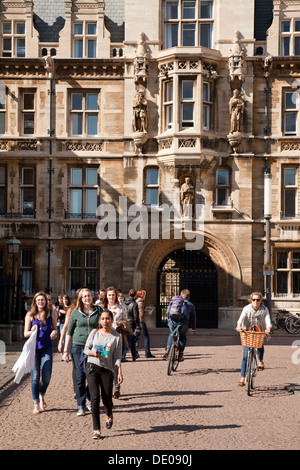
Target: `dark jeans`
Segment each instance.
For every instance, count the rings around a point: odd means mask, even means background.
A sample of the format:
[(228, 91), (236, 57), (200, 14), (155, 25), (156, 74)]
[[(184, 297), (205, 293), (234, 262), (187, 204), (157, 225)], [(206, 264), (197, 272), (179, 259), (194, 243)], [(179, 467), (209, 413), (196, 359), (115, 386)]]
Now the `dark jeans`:
[(144, 339), (145, 354), (147, 357), (150, 353), (150, 340), (148, 331), (147, 326), (145, 322), (140, 322), (141, 329)]
[(105, 408), (108, 416), (112, 416), (113, 402), (112, 398), (113, 386), (113, 373), (109, 370), (92, 363), (87, 363), (87, 379), (90, 392), (91, 400), (93, 427), (94, 430), (100, 430), (100, 391), (101, 393), (102, 401)]
[(34, 404), (39, 404), (39, 394), (43, 395), (45, 394), (51, 379), (53, 359), (52, 346), (48, 348), (36, 349), (35, 358), (35, 363), (33, 368), (31, 371), (31, 388), (33, 399)]
[[(179, 338), (179, 355), (182, 356), (186, 345), (187, 340), (186, 336), (188, 328), (188, 324), (187, 322), (183, 322), (179, 328), (180, 337)], [(170, 330), (170, 334), (168, 338), (167, 344), (167, 348), (165, 349), (169, 350), (171, 346), (172, 342), (173, 336), (172, 334), (176, 327), (177, 327), (178, 323), (172, 321), (169, 317), (168, 324)]]
[(127, 339), (129, 347), (131, 351), (132, 358), (135, 359), (136, 359), (137, 353), (135, 342), (136, 342), (136, 336), (134, 335), (127, 335)]
[(86, 398), (89, 398), (89, 391), (86, 385), (86, 381), (85, 364), (82, 360), (83, 358), (83, 351), (84, 347), (79, 345), (72, 345), (71, 353), (74, 366), (75, 370), (75, 375), (76, 379), (75, 384), (75, 390), (78, 408), (84, 407), (86, 402)]

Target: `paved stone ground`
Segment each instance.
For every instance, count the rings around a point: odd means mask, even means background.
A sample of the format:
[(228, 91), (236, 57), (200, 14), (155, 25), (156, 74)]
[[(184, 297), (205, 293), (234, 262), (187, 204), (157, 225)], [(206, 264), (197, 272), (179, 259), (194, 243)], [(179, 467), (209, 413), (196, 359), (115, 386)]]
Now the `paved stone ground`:
[[(145, 359), (141, 343), (140, 357), (135, 363), (130, 360), (123, 364), (124, 382), (122, 386), (120, 399), (114, 401), (114, 424), (111, 430), (105, 429), (105, 414), (103, 408), (101, 416), (103, 440), (99, 441), (92, 440), (92, 419), (90, 411), (83, 417), (76, 416), (76, 402), (73, 396), (71, 376), (72, 365), (61, 362), (60, 354), (55, 354), (52, 379), (46, 396), (47, 409), (38, 415), (31, 414), (33, 408), (29, 375), (18, 386), (8, 377), (9, 371), (21, 351), (7, 352), (7, 366), (0, 365), (0, 450), (38, 449), (43, 450), (107, 450), (113, 454), (118, 451), (151, 450), (253, 450), (257, 449), (276, 450), (300, 450), (300, 394), (292, 393), (299, 390), (300, 378), (300, 337), (285, 334), (272, 336), (265, 348), (265, 370), (257, 375), (254, 393), (248, 398), (245, 388), (238, 387), (242, 351), (238, 334), (217, 331), (215, 335), (203, 331), (193, 336), (189, 336), (184, 361), (171, 376), (167, 376), (167, 362), (161, 359), (167, 336), (166, 332), (151, 334), (151, 348), (155, 359)], [(298, 349), (291, 346), (294, 341), (298, 341)], [(16, 345), (7, 349), (18, 349)]]

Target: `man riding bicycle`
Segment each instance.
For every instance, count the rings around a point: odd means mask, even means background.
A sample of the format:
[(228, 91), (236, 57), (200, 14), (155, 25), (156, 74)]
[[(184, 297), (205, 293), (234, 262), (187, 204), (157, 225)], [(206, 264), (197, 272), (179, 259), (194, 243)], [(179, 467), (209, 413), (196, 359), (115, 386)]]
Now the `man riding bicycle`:
[(174, 330), (177, 326), (180, 321), (181, 324), (179, 330), (180, 335), (179, 340), (179, 362), (182, 362), (184, 360), (183, 355), (187, 340), (186, 335), (188, 330), (194, 333), (196, 326), (196, 313), (194, 305), (189, 301), (190, 297), (190, 292), (187, 288), (181, 291), (180, 296), (173, 297), (168, 307), (167, 312), (168, 320), (168, 324), (170, 331), (163, 359), (167, 359), (172, 342), (172, 334)]

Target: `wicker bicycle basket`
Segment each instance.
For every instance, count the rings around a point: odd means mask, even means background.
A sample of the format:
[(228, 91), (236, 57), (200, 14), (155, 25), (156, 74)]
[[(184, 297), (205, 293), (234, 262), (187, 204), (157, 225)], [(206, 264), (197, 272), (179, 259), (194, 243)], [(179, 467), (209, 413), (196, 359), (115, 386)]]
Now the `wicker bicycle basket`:
[(248, 331), (243, 330), (245, 331), (240, 332), (242, 346), (246, 347), (255, 348), (262, 348), (266, 334), (266, 333), (262, 332)]

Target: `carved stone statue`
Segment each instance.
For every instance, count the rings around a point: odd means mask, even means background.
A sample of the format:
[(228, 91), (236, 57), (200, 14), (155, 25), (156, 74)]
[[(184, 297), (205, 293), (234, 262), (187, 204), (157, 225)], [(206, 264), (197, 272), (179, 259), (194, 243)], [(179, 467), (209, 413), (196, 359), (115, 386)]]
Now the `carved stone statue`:
[(145, 97), (143, 92), (139, 91), (134, 101), (133, 106), (133, 127), (135, 132), (141, 132), (146, 133), (147, 131), (147, 111), (148, 103), (146, 98)]
[(230, 55), (228, 63), (229, 73), (230, 80), (233, 81), (237, 80), (241, 83), (244, 79), (244, 66), (245, 64), (243, 56), (244, 56), (244, 52), (241, 47), (239, 37), (239, 31), (235, 31), (235, 38), (233, 42), (233, 46), (230, 51)]
[(233, 92), (233, 95), (229, 102), (229, 110), (231, 117), (230, 134), (234, 133), (235, 132), (241, 132), (241, 124), (244, 112), (245, 106), (244, 100), (241, 98), (239, 90), (235, 89)]
[(193, 213), (193, 207), (195, 196), (195, 190), (190, 178), (186, 176), (185, 181), (181, 186), (180, 191), (180, 200), (183, 212), (183, 217), (192, 217)]

